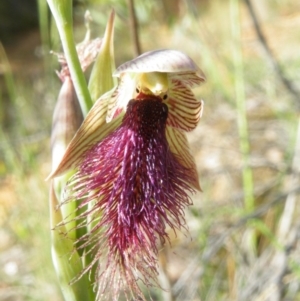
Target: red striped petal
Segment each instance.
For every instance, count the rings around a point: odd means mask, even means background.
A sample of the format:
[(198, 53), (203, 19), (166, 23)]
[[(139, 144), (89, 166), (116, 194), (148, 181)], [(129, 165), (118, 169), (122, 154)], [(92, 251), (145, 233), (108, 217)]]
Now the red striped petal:
[(176, 79), (181, 81), (183, 85), (186, 85), (192, 88), (196, 87), (200, 85), (204, 82), (205, 82), (206, 78), (204, 74), (201, 69), (198, 69), (197, 73), (195, 72), (188, 72), (174, 73), (170, 73), (169, 76), (170, 80)]
[(189, 87), (185, 85), (181, 79), (171, 78), (171, 80), (168, 99), (166, 100), (169, 110), (169, 115), (167, 123), (170, 126), (186, 131), (190, 131), (194, 129), (198, 123), (200, 118), (202, 114), (203, 106), (203, 101), (196, 99), (193, 93)]
[(107, 95), (109, 99), (108, 101), (107, 114), (106, 121), (109, 122), (114, 118), (117, 117), (120, 112), (125, 111), (129, 100), (133, 98), (136, 88), (136, 83), (133, 77), (128, 74), (123, 74), (117, 87), (108, 94)]
[(192, 171), (193, 177), (192, 186), (196, 189), (200, 191), (201, 191), (201, 187), (200, 187), (196, 164), (195, 163), (194, 159), (190, 152), (189, 146), (186, 135), (183, 131), (170, 127), (166, 126), (166, 136), (171, 152), (175, 154), (177, 157), (179, 161), (184, 167), (188, 168)]
[(118, 67), (114, 74), (118, 76), (121, 74), (130, 72), (133, 73), (159, 72), (176, 73), (187, 72), (202, 73), (202, 72), (191, 58), (185, 54), (177, 50), (165, 49), (161, 49), (159, 50), (151, 51), (144, 53), (136, 58), (132, 60), (125, 63)]
[(83, 153), (93, 145), (97, 142), (101, 141), (105, 137), (111, 132), (117, 128), (121, 123), (124, 114), (120, 114), (116, 119), (109, 123), (106, 123), (107, 108), (108, 98), (104, 99), (100, 98), (94, 105), (87, 115), (81, 126), (68, 146), (64, 155), (61, 161), (56, 169), (51, 172), (47, 179), (53, 178), (64, 173), (76, 164), (80, 160)]

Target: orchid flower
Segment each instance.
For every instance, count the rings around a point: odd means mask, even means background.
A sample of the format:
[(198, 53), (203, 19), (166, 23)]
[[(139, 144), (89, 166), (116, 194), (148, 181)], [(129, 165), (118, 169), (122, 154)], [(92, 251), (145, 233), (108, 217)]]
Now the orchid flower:
[(167, 226), (175, 231), (185, 225), (184, 214), (185, 207), (191, 204), (190, 193), (200, 189), (196, 165), (189, 149), (186, 133), (195, 128), (201, 116), (203, 108), (203, 101), (196, 99), (191, 89), (205, 81), (205, 75), (188, 56), (177, 50), (159, 50), (146, 53), (122, 65), (113, 74), (118, 80), (118, 85), (97, 100), (69, 145), (61, 161), (48, 177), (57, 177), (73, 167), (76, 171), (66, 186), (66, 197), (62, 205), (80, 200), (77, 210), (81, 210), (77, 217), (81, 222), (78, 226), (87, 226), (90, 232), (79, 238), (81, 247), (92, 253), (94, 259), (77, 278), (89, 271), (96, 265), (97, 300), (117, 300), (120, 293), (124, 293), (127, 299), (134, 297), (145, 300), (138, 279), (147, 286), (157, 283), (158, 265), (157, 261), (158, 249), (158, 241), (163, 243), (168, 239)]

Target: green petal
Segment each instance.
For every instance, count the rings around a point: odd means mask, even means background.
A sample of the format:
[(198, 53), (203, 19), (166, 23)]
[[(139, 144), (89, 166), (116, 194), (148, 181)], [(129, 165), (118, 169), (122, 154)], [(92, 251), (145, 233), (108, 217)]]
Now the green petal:
[(91, 96), (93, 101), (97, 100), (100, 96), (113, 88), (115, 84), (112, 75), (115, 69), (114, 54), (113, 42), (114, 34), (114, 11), (112, 11), (108, 20), (104, 37), (95, 63), (92, 70), (88, 85)]
[(195, 163), (194, 159), (190, 152), (189, 147), (189, 146), (186, 135), (183, 131), (170, 127), (167, 126), (166, 131), (166, 136), (171, 152), (175, 154), (182, 165), (187, 168), (190, 169), (193, 175), (193, 181), (191, 184), (194, 188), (200, 191), (201, 191), (201, 187), (200, 187), (196, 164)]

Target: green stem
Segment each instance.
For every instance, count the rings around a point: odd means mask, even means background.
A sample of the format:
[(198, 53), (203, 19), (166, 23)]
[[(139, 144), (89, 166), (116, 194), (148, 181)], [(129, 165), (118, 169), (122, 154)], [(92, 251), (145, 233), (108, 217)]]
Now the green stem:
[(48, 15), (49, 11), (48, 10), (47, 4), (48, 3), (43, 0), (37, 0), (38, 7), (39, 25), (40, 33), (42, 44), (43, 55), (44, 67), (47, 74), (50, 69), (51, 62), (50, 60), (46, 58), (45, 53), (49, 53), (50, 45), (49, 24), (49, 20)]
[[(73, 33), (72, 8), (72, 0), (47, 0), (57, 26), (66, 60), (83, 115), (86, 116), (93, 104), (82, 69), (81, 68), (75, 45)], [(66, 301), (95, 300), (95, 294), (92, 283), (94, 279), (93, 277), (91, 281), (81, 281), (81, 279), (88, 278), (86, 274), (71, 286), (67, 283), (73, 275), (79, 276), (85, 266), (77, 252), (73, 253), (77, 256), (76, 260), (71, 260), (68, 262), (61, 260), (63, 256), (54, 256), (56, 265), (57, 273), (61, 280), (65, 280), (61, 286), (64, 291), (68, 293), (65, 297)], [(54, 251), (54, 255), (57, 253), (62, 254), (68, 254), (70, 247), (66, 245), (69, 241), (65, 239), (60, 242), (56, 241), (53, 241), (52, 246)], [(55, 192), (52, 193), (52, 199), (55, 195)], [(73, 286), (77, 290), (73, 291)], [(52, 224), (55, 225), (56, 221)]]
[[(57, 208), (59, 202), (54, 191), (53, 182), (50, 183), (50, 194), (49, 198), (50, 210), (51, 241), (52, 248), (51, 252), (54, 265), (59, 282), (65, 301), (80, 301), (84, 300), (89, 301), (95, 300), (95, 296), (92, 295), (93, 291), (92, 286), (86, 274), (79, 276), (83, 268), (79, 255), (76, 251), (73, 252), (74, 248), (73, 241), (67, 236), (62, 236), (60, 231), (66, 233), (66, 229), (64, 229), (64, 225), (61, 225), (59, 229), (55, 226), (63, 221), (63, 217), (60, 208)], [(77, 281), (73, 280), (77, 278)]]
[(240, 150), (242, 154), (243, 166), (242, 176), (243, 182), (244, 196), (245, 208), (248, 212), (254, 209), (253, 182), (252, 170), (249, 164), (249, 157), (250, 149), (248, 133), (248, 128), (246, 108), (245, 85), (244, 80), (243, 59), (241, 45), (241, 34), (240, 21), (239, 4), (239, 0), (231, 0), (231, 26), (233, 41), (233, 54), (234, 70), (235, 92), (236, 98), (237, 116), (240, 146)]
[(4, 74), (4, 79), (7, 90), (11, 103), (15, 105), (16, 103), (17, 93), (17, 89), (13, 74), (11, 68), (9, 61), (4, 48), (1, 42), (0, 43), (0, 64), (1, 64), (4, 71), (3, 76)]
[(72, 0), (47, 0), (49, 6), (54, 17), (58, 30), (62, 44), (67, 63), (69, 68), (72, 80), (74, 84), (75, 89), (81, 108), (83, 114), (85, 117), (93, 104), (82, 69), (81, 68), (77, 53), (73, 35), (72, 8)]

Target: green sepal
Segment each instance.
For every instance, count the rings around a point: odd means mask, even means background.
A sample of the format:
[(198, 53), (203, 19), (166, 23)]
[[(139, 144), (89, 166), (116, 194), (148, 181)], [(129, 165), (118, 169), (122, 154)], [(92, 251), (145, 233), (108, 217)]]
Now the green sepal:
[(102, 95), (113, 88), (116, 83), (112, 75), (115, 69), (114, 54), (113, 42), (114, 30), (114, 19), (115, 13), (112, 11), (108, 20), (104, 36), (102, 42), (101, 47), (92, 70), (88, 86), (93, 103)]

